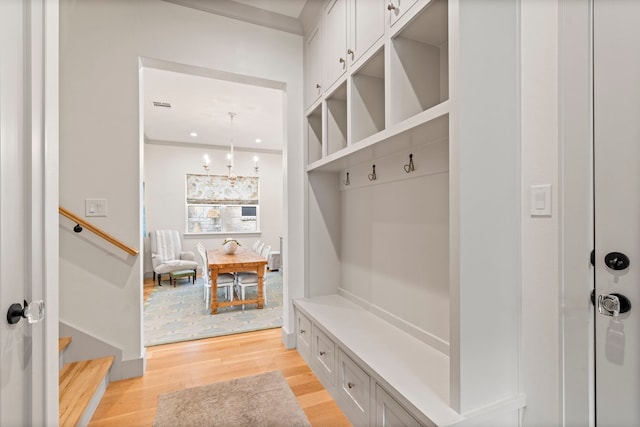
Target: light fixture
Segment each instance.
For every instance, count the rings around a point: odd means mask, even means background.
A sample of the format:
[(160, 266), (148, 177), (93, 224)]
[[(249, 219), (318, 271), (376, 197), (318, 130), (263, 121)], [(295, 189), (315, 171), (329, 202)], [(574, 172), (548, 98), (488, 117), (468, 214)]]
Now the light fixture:
[(262, 142), (260, 138), (258, 138), (254, 141), (257, 143), (261, 143)]
[(235, 184), (236, 178), (235, 172), (233, 171), (234, 159), (233, 130), (233, 119), (236, 114), (237, 113), (229, 112), (231, 127), (230, 150), (227, 156), (227, 162), (228, 174), (227, 178), (232, 186)]
[(208, 154), (204, 154), (203, 157), (203, 167), (207, 173), (208, 174), (209, 169), (209, 165), (211, 161), (209, 156)]
[(196, 137), (199, 135), (195, 132), (191, 132), (190, 135), (192, 137)]
[(258, 161), (259, 160), (258, 156), (254, 156), (253, 158), (254, 162), (254, 167), (253, 167), (255, 175), (258, 175), (259, 170)]

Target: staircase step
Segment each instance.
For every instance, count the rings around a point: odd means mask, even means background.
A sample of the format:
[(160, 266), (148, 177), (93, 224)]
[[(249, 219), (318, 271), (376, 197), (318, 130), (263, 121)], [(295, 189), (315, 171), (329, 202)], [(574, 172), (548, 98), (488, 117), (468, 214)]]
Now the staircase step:
[[(106, 386), (105, 378), (114, 361), (114, 355), (102, 358), (68, 363), (64, 365), (59, 375), (59, 401), (60, 426), (76, 426), (82, 420), (88, 407), (93, 404), (97, 407), (97, 402), (94, 402), (96, 393), (99, 392), (103, 393)], [(96, 409), (93, 407), (92, 412)]]
[(66, 349), (71, 342), (71, 337), (60, 337), (59, 340), (59, 352), (61, 352)]

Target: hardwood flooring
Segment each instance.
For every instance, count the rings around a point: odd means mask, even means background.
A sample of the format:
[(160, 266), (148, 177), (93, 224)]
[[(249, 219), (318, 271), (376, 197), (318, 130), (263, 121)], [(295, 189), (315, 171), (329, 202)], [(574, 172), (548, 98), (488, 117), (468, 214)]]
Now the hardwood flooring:
[[(350, 426), (349, 422), (337, 405), (315, 376), (296, 350), (286, 350), (281, 341), (281, 328), (267, 330), (151, 347), (147, 348), (147, 367), (144, 377), (111, 382), (89, 425), (93, 427), (102, 426), (151, 426), (154, 420), (158, 395), (178, 390), (280, 369), (313, 426)], [(147, 280), (145, 280), (145, 299), (147, 292)]]

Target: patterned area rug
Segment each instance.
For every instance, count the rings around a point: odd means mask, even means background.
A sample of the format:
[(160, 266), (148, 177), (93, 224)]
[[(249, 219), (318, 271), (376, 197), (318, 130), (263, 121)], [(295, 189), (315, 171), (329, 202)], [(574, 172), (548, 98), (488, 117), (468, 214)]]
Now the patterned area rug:
[[(281, 327), (282, 323), (282, 274), (278, 271), (265, 274), (267, 301), (263, 309), (258, 310), (255, 304), (246, 305), (244, 310), (239, 306), (219, 308), (216, 315), (210, 315), (210, 307), (204, 302), (204, 287), (202, 278), (197, 279), (195, 285), (187, 280), (179, 280), (176, 287), (171, 286), (166, 282), (160, 287), (156, 287), (144, 305), (144, 346), (150, 346), (232, 334)], [(256, 288), (246, 288), (246, 299), (256, 298)], [(218, 298), (224, 301), (224, 289), (218, 289)]]

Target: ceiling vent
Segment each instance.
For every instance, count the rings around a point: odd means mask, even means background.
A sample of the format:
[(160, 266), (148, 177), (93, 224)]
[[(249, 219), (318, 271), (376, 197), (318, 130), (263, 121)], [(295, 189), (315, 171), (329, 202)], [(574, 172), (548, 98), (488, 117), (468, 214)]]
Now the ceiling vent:
[(169, 102), (165, 102), (153, 101), (153, 103), (154, 107), (158, 107), (171, 108), (171, 104)]

